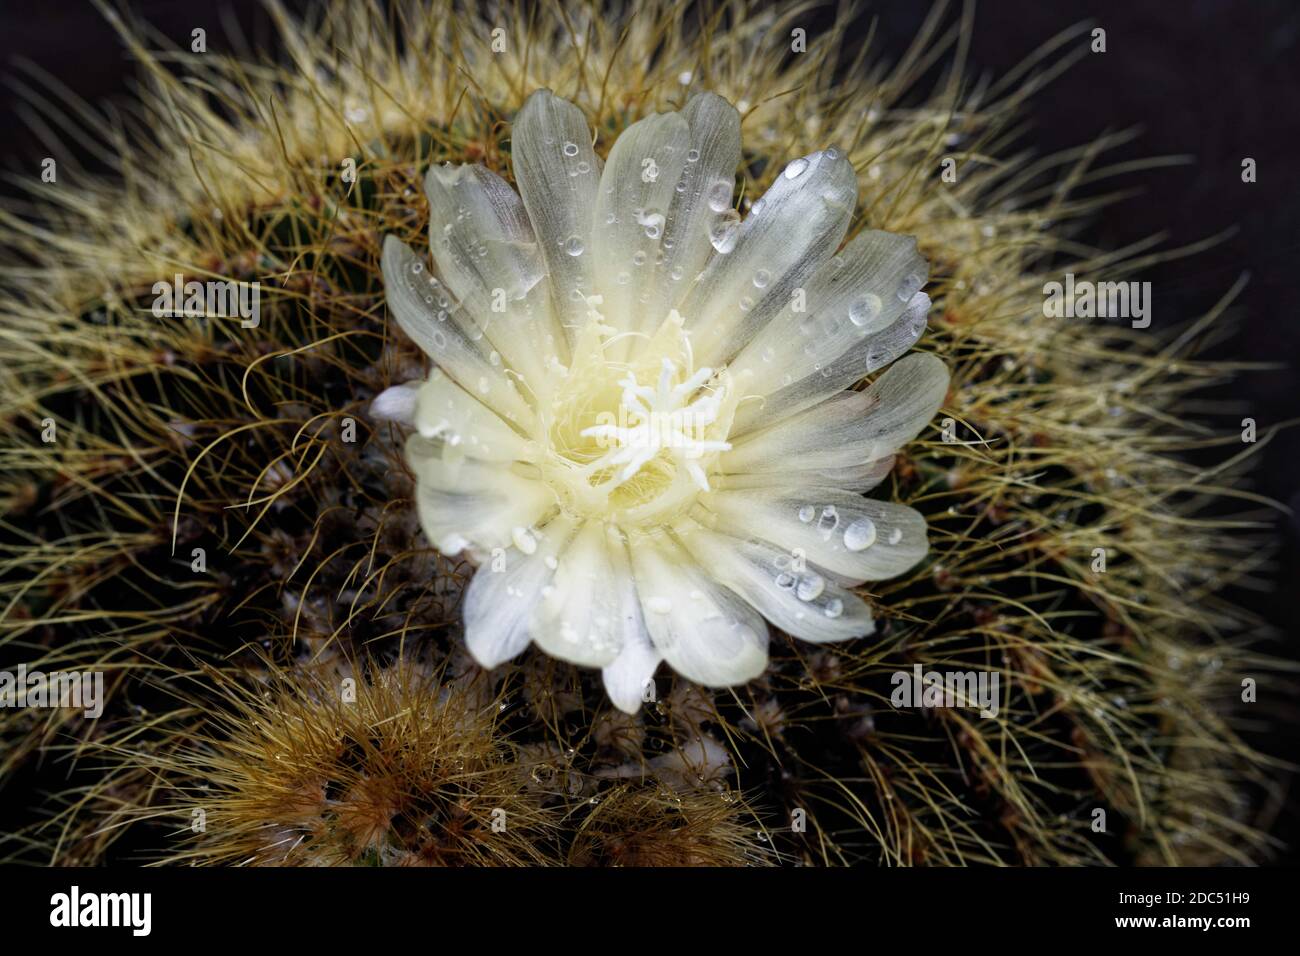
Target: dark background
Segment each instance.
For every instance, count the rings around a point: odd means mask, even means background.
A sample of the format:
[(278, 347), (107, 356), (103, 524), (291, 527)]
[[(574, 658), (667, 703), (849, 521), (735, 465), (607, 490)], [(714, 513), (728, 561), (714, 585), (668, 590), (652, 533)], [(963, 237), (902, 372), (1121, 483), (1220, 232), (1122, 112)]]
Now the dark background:
[[(1290, 0), (1050, 0), (986, 0), (975, 9), (970, 68), (1001, 76), (1062, 30), (1086, 20), (1107, 30), (1107, 53), (1090, 55), (1053, 82), (1030, 104), (1031, 140), (1040, 154), (1075, 146), (1106, 132), (1139, 127), (1143, 135), (1111, 155), (1111, 161), (1170, 155), (1189, 155), (1193, 163), (1128, 175), (1119, 184), (1142, 192), (1103, 214), (1085, 237), (1100, 246), (1117, 247), (1163, 232), (1169, 249), (1236, 228), (1236, 232), (1209, 252), (1156, 266), (1141, 277), (1152, 281), (1155, 324), (1197, 316), (1210, 309), (1244, 272), (1251, 278), (1238, 303), (1236, 333), (1210, 350), (1209, 357), (1281, 364), (1279, 369), (1247, 373), (1214, 396), (1232, 411), (1228, 425), (1251, 415), (1263, 436), (1271, 426), (1300, 417), (1300, 286), (1296, 261), (1300, 253), (1300, 156), (1300, 4)], [(30, 60), (87, 100), (127, 95), (134, 68), (107, 22), (88, 0), (57, 0), (20, 4), (7, 0), (0, 12), (0, 76), (17, 75), (18, 59)], [(236, 23), (254, 45), (267, 45), (270, 21), (257, 0), (133, 0), (129, 6), (160, 32), (182, 43), (196, 26), (207, 28), (209, 49), (222, 48), (225, 23)], [(1276, 522), (1279, 563), (1267, 589), (1238, 596), (1276, 625), (1280, 653), (1300, 658), (1300, 519), (1279, 513)], [(1260, 453), (1250, 487), (1300, 513), (1300, 432), (1300, 427), (1282, 430)], [(902, 55), (931, 6), (924, 0), (880, 0), (867, 7), (877, 18), (876, 49), (889, 60)], [(44, 152), (7, 87), (0, 99), (0, 169), (38, 170)], [(1300, 835), (1294, 815), (1280, 824), (1294, 855)], [(1257, 183), (1241, 183), (1241, 160), (1257, 160)], [(1267, 749), (1297, 757), (1294, 732)], [(311, 5), (303, 0), (287, 0), (291, 11)]]

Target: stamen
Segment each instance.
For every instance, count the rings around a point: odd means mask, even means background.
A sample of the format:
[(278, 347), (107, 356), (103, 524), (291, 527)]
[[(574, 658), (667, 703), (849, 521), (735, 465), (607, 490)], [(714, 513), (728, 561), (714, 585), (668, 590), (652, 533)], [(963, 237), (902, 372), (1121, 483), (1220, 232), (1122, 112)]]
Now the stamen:
[(686, 471), (701, 490), (709, 490), (707, 476), (699, 461), (705, 455), (731, 449), (730, 442), (697, 438), (703, 429), (717, 421), (723, 398), (722, 389), (686, 403), (714, 375), (711, 368), (701, 368), (677, 386), (671, 385), (678, 369), (672, 361), (664, 358), (656, 388), (640, 385), (632, 372), (619, 382), (622, 387), (621, 410), (627, 417), (631, 427), (602, 424), (583, 429), (581, 436), (614, 442), (617, 446), (588, 466), (589, 474), (621, 467), (612, 483), (617, 487), (629, 481), (664, 450)]

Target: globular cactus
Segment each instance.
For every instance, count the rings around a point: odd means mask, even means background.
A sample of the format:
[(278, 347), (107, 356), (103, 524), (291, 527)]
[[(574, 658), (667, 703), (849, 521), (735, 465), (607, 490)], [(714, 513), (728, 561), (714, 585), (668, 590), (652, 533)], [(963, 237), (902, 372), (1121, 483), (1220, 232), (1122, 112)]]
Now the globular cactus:
[[(1041, 80), (1032, 63), (1000, 84), (966, 82), (959, 62), (935, 91), (917, 89), (930, 63), (949, 53), (938, 10), (896, 67), (874, 61), (848, 12), (820, 31), (801, 27), (806, 8), (651, 0), (634, 4), (338, 3), (301, 26), (275, 7), (280, 49), (265, 60), (179, 46), (114, 18), (146, 81), (126, 113), (73, 110), (110, 169), (101, 177), (67, 167), (0, 216), (5, 243), (0, 394), (4, 394), (1, 665), (104, 674), (106, 712), (93, 722), (68, 709), (0, 711), (8, 858), (86, 864), (141, 858), (177, 863), (538, 865), (1223, 863), (1260, 861), (1271, 847), (1255, 820), (1277, 787), (1275, 764), (1242, 739), (1243, 684), (1275, 669), (1243, 640), (1257, 621), (1220, 595), (1263, 562), (1256, 502), (1233, 485), (1243, 466), (1236, 432), (1199, 414), (1192, 396), (1226, 372), (1194, 357), (1195, 334), (1218, 320), (1232, 293), (1203, 318), (1147, 328), (1045, 315), (1044, 286), (1064, 275), (1111, 281), (1136, 274), (1146, 260), (1084, 245), (1081, 230), (1102, 206), (1070, 191), (1112, 141), (1039, 158), (1016, 131)], [(773, 629), (767, 662), (735, 687), (709, 688), (661, 666), (641, 707), (613, 707), (598, 674), (531, 649), (487, 671), (465, 651), (464, 591), (486, 554), (431, 541), (418, 504), (420, 473), (389, 389), (430, 378), (429, 359), (404, 330), (381, 264), (386, 236), (421, 244), (432, 222), (421, 181), (439, 163), (475, 164), (519, 187), (515, 129), (528, 96), (545, 88), (576, 105), (598, 166), (630, 125), (707, 91), (734, 105), (740, 119), (739, 212), (747, 213), (792, 159), (836, 147), (854, 185), (850, 231), (912, 236), (928, 270), (929, 324), (916, 342), (940, 411), (914, 441), (905, 435), (869, 499), (923, 516), (929, 549), (881, 581), (861, 574), (844, 594), (876, 622), (869, 637), (812, 646)], [(918, 673), (983, 675), (992, 695), (927, 707)], [(1088, 37), (1075, 30), (1042, 52), (1068, 58)], [(1208, 471), (1187, 456), (1208, 445), (1222, 448), (1224, 464)], [(783, 485), (803, 487), (793, 458)]]

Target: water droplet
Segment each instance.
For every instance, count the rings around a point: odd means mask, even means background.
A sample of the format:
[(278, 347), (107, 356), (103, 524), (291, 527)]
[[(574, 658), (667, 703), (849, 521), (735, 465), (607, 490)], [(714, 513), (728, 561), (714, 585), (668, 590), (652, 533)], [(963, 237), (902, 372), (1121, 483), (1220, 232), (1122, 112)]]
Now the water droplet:
[(887, 540), (890, 545), (897, 545), (901, 540), (903, 536), (903, 532), (898, 528), (894, 528), (889, 534)]
[(636, 214), (638, 224), (644, 227), (645, 235), (651, 239), (657, 239), (662, 232), (665, 220), (664, 216), (656, 210), (645, 210)]
[(752, 280), (755, 287), (761, 289), (766, 287), (769, 283), (771, 279), (771, 273), (765, 269), (760, 269), (755, 272)]
[(900, 301), (906, 303), (919, 291), (924, 284), (924, 277), (919, 273), (913, 273), (904, 278), (897, 290), (897, 296)]
[(852, 301), (849, 308), (849, 318), (853, 324), (860, 327), (866, 325), (872, 321), (881, 313), (882, 303), (878, 296), (870, 292)]
[(723, 180), (716, 180), (709, 188), (707, 194), (707, 202), (710, 209), (715, 212), (722, 212), (730, 207), (733, 189), (733, 183)]
[(566, 252), (571, 256), (578, 257), (584, 252), (584, 245), (581, 239), (577, 235), (569, 237), (564, 246)]
[(860, 517), (852, 522), (844, 531), (844, 543), (846, 548), (855, 552), (861, 551), (873, 544), (876, 537), (876, 529), (874, 523), (868, 517)]
[(521, 526), (517, 526), (511, 531), (512, 540), (516, 548), (527, 555), (531, 555), (536, 551), (537, 545), (536, 540), (528, 530)]
[(729, 253), (735, 246), (740, 223), (739, 216), (734, 210), (729, 209), (722, 213), (710, 228), (709, 238), (712, 245), (717, 252), (723, 254)]
[(686, 158), (688, 162), (693, 163), (699, 160), (700, 156), (700, 152), (697, 148), (692, 148), (687, 151)]
[(811, 522), (815, 516), (816, 510), (814, 506), (810, 505), (805, 505), (799, 509), (798, 516), (801, 521), (805, 523)]
[(822, 511), (817, 526), (823, 537), (823, 539), (827, 539), (839, 525), (839, 518), (837, 510), (834, 506), (825, 506)]
[(783, 590), (789, 590), (795, 586), (797, 580), (795, 575), (787, 571), (777, 575), (774, 581), (777, 587)]
[(800, 578), (796, 591), (796, 598), (806, 602), (816, 599), (825, 590), (825, 581), (822, 576), (814, 572), (809, 572)]
[(827, 602), (823, 608), (824, 615), (829, 618), (838, 618), (843, 613), (843, 603), (841, 599), (837, 598), (832, 598)]
[(578, 146), (572, 142), (566, 142), (563, 147), (563, 151), (565, 155), (571, 157), (576, 156), (579, 150)]
[(425, 267), (420, 262), (416, 262), (412, 264), (411, 269), (412, 273), (417, 274), (417, 275), (422, 273)]
[(802, 175), (809, 165), (808, 160), (803, 158), (798, 158), (791, 162), (786, 168), (784, 172), (785, 178), (791, 180), (795, 179)]

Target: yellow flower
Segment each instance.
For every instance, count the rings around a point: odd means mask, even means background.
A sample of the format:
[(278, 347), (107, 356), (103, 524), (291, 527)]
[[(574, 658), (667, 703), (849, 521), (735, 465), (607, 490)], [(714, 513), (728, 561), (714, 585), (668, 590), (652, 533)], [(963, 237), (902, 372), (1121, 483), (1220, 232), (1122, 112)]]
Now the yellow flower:
[(852, 164), (834, 148), (793, 159), (743, 220), (733, 207), (733, 186), (741, 152), (739, 114), (713, 93), (695, 95), (682, 111), (651, 115), (624, 130), (602, 165), (581, 110), (542, 89), (528, 99), (514, 123), (511, 149), (519, 191), (480, 165), (441, 166), (426, 175), (433, 266), (393, 236), (385, 240), (382, 265), (390, 313), (437, 366), (428, 381), (393, 387), (375, 399), (373, 414), (415, 427), (406, 445), (424, 531), (440, 552), (465, 553), (481, 564), (464, 599), (466, 641), (477, 662), (490, 669), (533, 644), (556, 658), (602, 671), (613, 704), (633, 713), (661, 659), (689, 679), (711, 687), (738, 685), (763, 673), (770, 624), (809, 642), (840, 641), (873, 633), (872, 614), (853, 586), (902, 574), (923, 557), (928, 548), (924, 518), (908, 507), (862, 497), (889, 473), (895, 453), (929, 422), (948, 390), (944, 362), (927, 353), (903, 357), (862, 392), (850, 387), (902, 356), (923, 333), (930, 301), (922, 289), (929, 269), (911, 237), (865, 229), (842, 249), (859, 188)]

